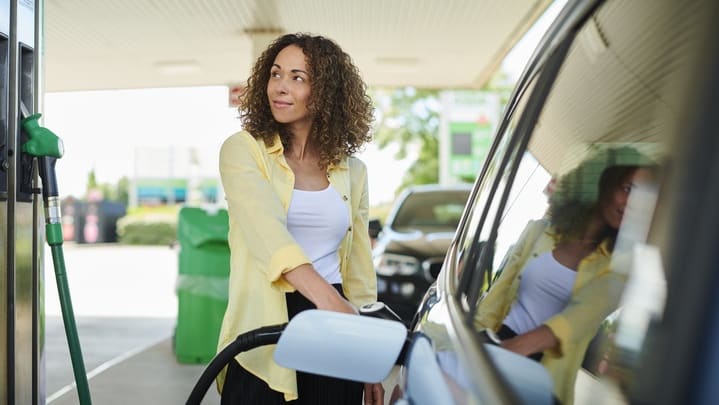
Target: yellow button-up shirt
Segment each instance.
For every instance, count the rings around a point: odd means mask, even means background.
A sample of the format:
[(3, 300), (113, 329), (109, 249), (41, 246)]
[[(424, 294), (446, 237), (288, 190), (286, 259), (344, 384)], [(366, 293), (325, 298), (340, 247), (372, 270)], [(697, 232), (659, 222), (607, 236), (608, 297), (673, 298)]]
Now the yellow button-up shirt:
[[(575, 379), (590, 341), (597, 332), (601, 322), (616, 308), (624, 282), (624, 277), (611, 271), (610, 262), (611, 253), (604, 242), (596, 250), (580, 262), (570, 301), (565, 309), (544, 322), (558, 339), (559, 343), (558, 347), (544, 352), (541, 362), (553, 379), (554, 393), (563, 405), (571, 405), (573, 401)], [(497, 331), (507, 315), (513, 302), (516, 300), (522, 271), (528, 260), (553, 249), (555, 245), (555, 239), (546, 219), (530, 222), (510, 252), (506, 264), (497, 279), (479, 305), (475, 323), (478, 328), (487, 328)]]
[[(223, 143), (220, 153), (220, 173), (228, 205), (229, 221), (229, 243), (231, 254), (228, 306), (223, 320), (218, 346), (220, 350), (233, 341), (239, 334), (264, 326), (280, 324), (289, 321), (284, 293), (296, 291), (281, 275), (303, 264), (311, 262), (286, 228), (287, 214), (294, 185), (294, 174), (284, 158), (283, 148), (278, 135), (271, 147), (244, 131), (232, 135)], [(351, 222), (339, 250), (343, 292), (349, 301), (357, 306), (376, 301), (376, 277), (372, 263), (368, 227), (369, 202), (366, 166), (358, 158), (348, 157), (328, 170), (329, 181), (346, 203)], [(272, 389), (283, 393), (287, 401), (298, 398), (295, 371), (278, 366), (273, 359), (274, 345), (257, 348), (240, 354), (235, 358), (244, 368), (267, 382)], [(218, 379), (218, 388), (222, 387), (225, 378), (223, 372)]]

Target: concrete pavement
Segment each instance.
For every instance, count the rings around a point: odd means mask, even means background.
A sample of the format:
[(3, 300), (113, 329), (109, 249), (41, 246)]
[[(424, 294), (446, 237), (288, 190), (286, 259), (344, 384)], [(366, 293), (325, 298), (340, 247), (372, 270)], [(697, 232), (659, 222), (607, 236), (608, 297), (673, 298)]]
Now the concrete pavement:
[[(172, 348), (172, 336), (176, 322), (177, 300), (174, 289), (177, 272), (177, 250), (166, 247), (139, 247), (115, 245), (85, 245), (65, 244), (64, 250), (68, 279), (85, 366), (88, 376), (93, 404), (183, 404), (205, 365), (186, 365), (177, 363)], [(78, 403), (72, 368), (63, 325), (49, 249), (46, 253), (45, 274), (46, 339), (44, 363), (46, 372), (45, 391), (46, 403), (57, 405)], [(219, 403), (219, 396), (211, 389), (206, 398), (205, 403)]]
[[(177, 311), (175, 284), (178, 272), (178, 248), (159, 246), (86, 245), (66, 244), (64, 250), (69, 285), (93, 404), (100, 405), (151, 404), (156, 405), (184, 403), (205, 366), (179, 364), (175, 359), (172, 343)], [(46, 403), (53, 405), (79, 404), (70, 357), (62, 320), (51, 255), (46, 250), (45, 273), (46, 340), (44, 364), (46, 369), (45, 392)], [(396, 368), (384, 383), (386, 392), (385, 404), (398, 377)], [(219, 404), (219, 396), (213, 385), (202, 404)]]

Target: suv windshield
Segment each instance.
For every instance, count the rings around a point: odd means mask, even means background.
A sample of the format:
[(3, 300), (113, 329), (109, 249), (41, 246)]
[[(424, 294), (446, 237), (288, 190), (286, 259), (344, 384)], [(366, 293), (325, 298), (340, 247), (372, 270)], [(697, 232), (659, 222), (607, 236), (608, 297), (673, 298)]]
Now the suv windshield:
[(469, 190), (455, 191), (441, 190), (443, 191), (415, 193), (408, 196), (401, 206), (391, 226), (394, 230), (401, 232), (417, 230), (428, 232), (453, 232), (457, 227), (469, 194)]

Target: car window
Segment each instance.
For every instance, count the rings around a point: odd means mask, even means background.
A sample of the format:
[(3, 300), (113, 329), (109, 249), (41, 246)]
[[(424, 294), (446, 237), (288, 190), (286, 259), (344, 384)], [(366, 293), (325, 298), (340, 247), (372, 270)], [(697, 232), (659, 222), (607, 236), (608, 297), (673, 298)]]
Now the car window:
[[(502, 194), (495, 186), (495, 181), (499, 178), (504, 180), (504, 168), (509, 164), (504, 160), (512, 160), (518, 149), (516, 143), (511, 141), (518, 122), (526, 106), (528, 96), (520, 98), (511, 116), (503, 123), (495, 137), (495, 144), (485, 165), (484, 171), (475, 184), (474, 198), (469, 202), (465, 222), (458, 234), (457, 243), (457, 253), (454, 257), (456, 272), (452, 273), (453, 280), (457, 287), (458, 298), (466, 303), (468, 284), (471, 276), (474, 271), (473, 266), (476, 261), (476, 256), (479, 252), (479, 243), (486, 238), (486, 227), (481, 226), (486, 223), (491, 224), (496, 205), (493, 209), (487, 206), (489, 202), (498, 201), (491, 196)], [(525, 95), (530, 94), (535, 85), (536, 80), (528, 84)], [(485, 229), (485, 234), (480, 233)]]
[(469, 190), (440, 190), (438, 191), (414, 192), (408, 195), (399, 208), (391, 227), (398, 232), (407, 232), (415, 230), (426, 232), (452, 232), (456, 229), (469, 195)]
[(539, 164), (530, 151), (526, 151), (523, 155), (511, 187), (505, 209), (501, 216), (501, 220), (495, 241), (495, 252), (492, 268), (494, 272), (491, 277), (496, 278), (501, 271), (508, 258), (507, 256), (527, 225), (531, 221), (540, 219), (545, 216), (548, 206), (547, 198), (552, 186), (550, 173)]

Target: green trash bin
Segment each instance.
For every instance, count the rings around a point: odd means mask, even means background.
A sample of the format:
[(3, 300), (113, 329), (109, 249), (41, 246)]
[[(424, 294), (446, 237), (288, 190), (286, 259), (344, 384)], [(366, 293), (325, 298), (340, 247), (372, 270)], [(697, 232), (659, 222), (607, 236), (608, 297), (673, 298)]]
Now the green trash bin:
[(230, 253), (227, 239), (228, 229), (228, 215), (226, 209), (220, 209), (214, 212), (195, 207), (182, 207), (179, 213), (177, 232), (180, 249), (178, 262), (179, 271), (176, 289), (178, 300), (178, 313), (174, 339), (174, 350), (178, 362), (194, 364), (199, 363), (208, 363), (215, 355), (219, 333), (228, 298), (228, 281), (230, 265)]

